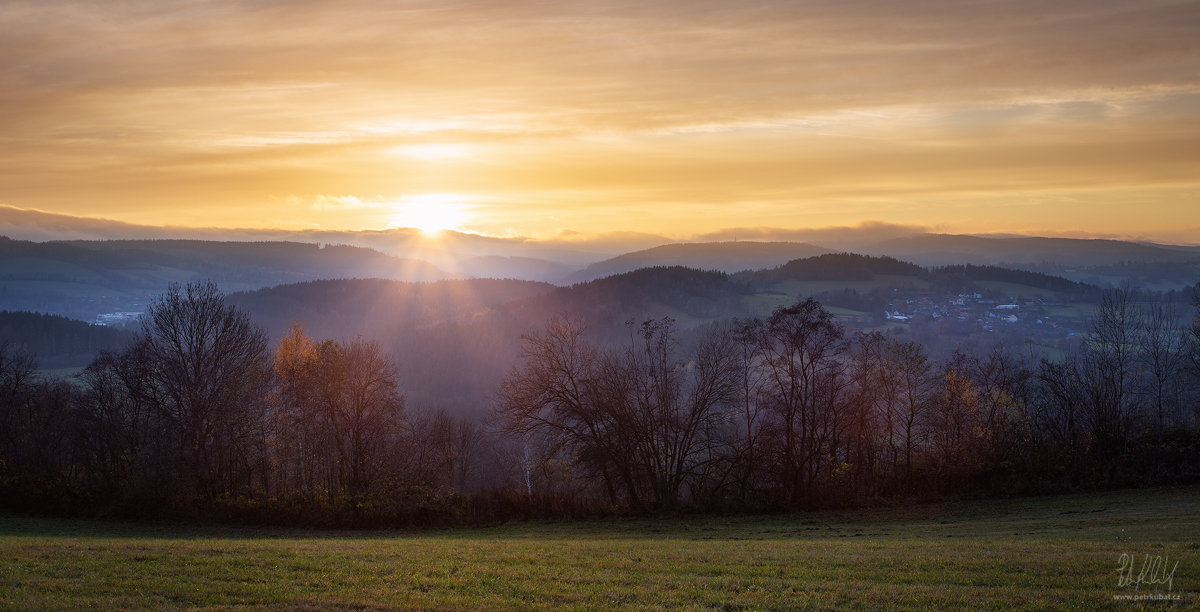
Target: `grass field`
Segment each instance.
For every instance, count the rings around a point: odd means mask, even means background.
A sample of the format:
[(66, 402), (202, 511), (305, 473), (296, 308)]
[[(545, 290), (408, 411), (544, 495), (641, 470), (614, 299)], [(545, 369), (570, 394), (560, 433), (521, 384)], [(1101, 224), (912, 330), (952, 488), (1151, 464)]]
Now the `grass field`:
[[(692, 517), (530, 524), (431, 532), (313, 533), (299, 531), (155, 525), (0, 516), (0, 608), (7, 610), (207, 609), (212, 610), (387, 610), (398, 609), (567, 610), (1014, 609), (1133, 609), (1162, 606), (1162, 602), (1118, 601), (1113, 596), (1136, 594), (1132, 587), (1118, 588), (1120, 555), (1137, 556), (1136, 577), (1144, 555), (1162, 556), (1174, 570), (1170, 592), (1180, 598), (1173, 606), (1195, 609), (1200, 605), (1200, 489), (1190, 487), (1061, 497), (911, 506), (898, 508), (757, 517)], [(1142, 584), (1136, 593), (1166, 592), (1165, 586)]]
[(1069, 296), (1061, 293), (1046, 289), (1042, 289), (1020, 284), (997, 281), (987, 281), (980, 280), (972, 282), (976, 285), (985, 289), (993, 289), (1007, 296), (1018, 298), (1022, 296), (1028, 300), (1039, 298), (1047, 300), (1066, 300)]
[(885, 290), (895, 287), (914, 287), (920, 289), (928, 289), (929, 282), (916, 277), (904, 276), (875, 275), (873, 280), (863, 281), (805, 281), (789, 280), (776, 283), (771, 289), (783, 292), (791, 296), (813, 296), (826, 291), (841, 291), (845, 289), (852, 289), (864, 294), (876, 289)]

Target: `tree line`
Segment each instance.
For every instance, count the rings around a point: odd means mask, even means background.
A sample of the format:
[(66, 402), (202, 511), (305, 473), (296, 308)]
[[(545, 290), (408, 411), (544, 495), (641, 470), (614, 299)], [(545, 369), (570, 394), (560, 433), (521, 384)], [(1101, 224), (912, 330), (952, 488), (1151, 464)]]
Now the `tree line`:
[(581, 319), (560, 316), (522, 338), (520, 361), (495, 392), (487, 419), (471, 420), (407, 404), (393, 358), (371, 339), (316, 340), (297, 324), (272, 348), (265, 333), (209, 283), (174, 287), (151, 305), (141, 330), (124, 350), (102, 353), (75, 381), (40, 378), (31, 357), (7, 346), (0, 350), (0, 499), (12, 509), (132, 516), (181, 516), (309, 525), (357, 525), (460, 521), (632, 511), (796, 509), (860, 503), (866, 500), (975, 494), (1002, 495), (1191, 481), (1200, 473), (1200, 322), (1183, 325), (1180, 309), (1167, 302), (1136, 302), (1120, 290), (1106, 293), (1078, 350), (1056, 359), (1030, 357), (1002, 347), (934, 362), (922, 346), (873, 331), (850, 333), (812, 298), (776, 310), (766, 319), (727, 320), (681, 331), (671, 319), (629, 320), (623, 342), (596, 342)]
[(130, 339), (132, 332), (107, 326), (91, 324), (61, 316), (24, 311), (14, 311), (0, 310), (0, 344), (10, 345), (13, 350), (19, 348), (36, 355), (40, 366), (44, 368), (51, 368), (85, 366), (92, 360), (97, 351), (118, 349)]
[(1133, 303), (1126, 292), (1114, 291), (1105, 295), (1080, 350), (1061, 359), (1033, 360), (1002, 347), (979, 354), (956, 352), (943, 363), (934, 363), (920, 344), (896, 340), (874, 331), (848, 334), (818, 302), (810, 299), (775, 311), (769, 318), (713, 324), (704, 329), (683, 348), (670, 321), (642, 322), (625, 346), (607, 349), (589, 344), (582, 324), (561, 318), (525, 340), (524, 365), (501, 387), (497, 411), (504, 432), (538, 449), (543, 461), (555, 458), (577, 468), (574, 475), (616, 505), (670, 509), (684, 505), (739, 508), (810, 507), (881, 497), (1042, 492), (1189, 480), (1200, 474), (1200, 401), (1200, 323), (1185, 331), (1170, 303)]

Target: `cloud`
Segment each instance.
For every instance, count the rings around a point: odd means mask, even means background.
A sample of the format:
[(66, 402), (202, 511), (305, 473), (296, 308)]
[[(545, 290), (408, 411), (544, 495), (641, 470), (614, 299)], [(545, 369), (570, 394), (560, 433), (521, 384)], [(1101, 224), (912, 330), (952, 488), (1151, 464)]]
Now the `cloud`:
[(740, 240), (753, 241), (781, 241), (804, 242), (835, 249), (852, 249), (872, 245), (889, 239), (913, 236), (930, 232), (931, 228), (925, 226), (896, 224), (877, 221), (864, 221), (856, 225), (799, 229), (786, 229), (763, 227), (749, 227), (731, 228), (699, 235), (694, 240), (703, 242)]
[[(324, 211), (336, 211), (352, 209), (372, 209), (383, 208), (388, 205), (382, 202), (364, 201), (354, 196), (330, 196), (318, 195), (314, 197), (310, 207), (315, 210)], [(292, 200), (300, 200), (293, 197)]]
[[(246, 219), (295, 219), (295, 227), (377, 227), (382, 202), (405, 193), (460, 193), (504, 199), (510, 208), (494, 207), (493, 226), (549, 236), (565, 227), (587, 227), (593, 233), (664, 226), (676, 238), (737, 225), (787, 227), (852, 225), (866, 218), (933, 226), (947, 219), (963, 231), (990, 231), (987, 216), (1025, 215), (1021, 227), (1062, 227), (1056, 213), (1019, 208), (1021, 198), (1097, 189), (1105, 208), (1084, 201), (1057, 214), (1082, 220), (1082, 231), (1159, 233), (1146, 219), (1173, 218), (1192, 227), (1200, 222), (1200, 203), (1171, 194), (1196, 187), (1200, 145), (1200, 4), (1174, 1), (1066, 0), (731, 2), (700, 0), (636, 3), (605, 0), (542, 2), (318, 0), (231, 3), (219, 0), (136, 0), (118, 3), (9, 0), (0, 10), (0, 197), (21, 207), (166, 225), (247, 225)], [(305, 215), (269, 199), (277, 193), (295, 193)], [(1119, 211), (1135, 201), (1145, 214), (1131, 221)], [(976, 201), (970, 216), (946, 201)], [(373, 199), (327, 194), (385, 194)], [(622, 210), (648, 211), (635, 219)]]

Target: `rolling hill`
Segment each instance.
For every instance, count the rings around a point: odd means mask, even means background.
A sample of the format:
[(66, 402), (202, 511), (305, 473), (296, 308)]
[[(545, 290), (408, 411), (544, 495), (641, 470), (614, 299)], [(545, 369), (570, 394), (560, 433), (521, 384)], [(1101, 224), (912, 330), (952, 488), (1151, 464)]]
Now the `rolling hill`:
[(377, 277), (409, 281), (435, 281), (453, 276), (424, 261), (397, 258), (367, 248), (282, 242), (220, 242), (185, 240), (30, 242), (0, 237), (0, 309), (27, 310), (63, 315), (88, 321), (103, 313), (143, 310), (150, 297), (165, 290), (172, 283), (214, 279), (223, 291), (229, 292), (318, 279), (357, 277)]
[(99, 351), (105, 350), (112, 351), (118, 350), (131, 340), (134, 332), (98, 325), (94, 325), (60, 316), (21, 311), (16, 312), (0, 311), (0, 345), (11, 350), (23, 350), (37, 359), (38, 367), (47, 369), (80, 367), (88, 365)]
[(516, 362), (521, 345), (520, 335), (543, 328), (549, 318), (559, 315), (574, 316), (589, 326), (588, 336), (603, 343), (628, 338), (627, 320), (671, 316), (686, 328), (723, 317), (747, 313), (742, 298), (754, 291), (747, 285), (730, 280), (727, 274), (676, 267), (646, 269), (567, 287), (517, 280), (470, 279), (418, 284), (375, 279), (312, 281), (229, 295), (227, 301), (250, 313), (253, 321), (266, 329), (275, 342), (295, 320), (303, 324), (308, 334), (317, 339), (347, 339), (358, 335), (377, 340), (396, 359), (402, 383), (411, 403), (479, 416), (495, 388)]
[(582, 282), (648, 267), (663, 266), (679, 266), (730, 273), (746, 270), (754, 270), (773, 267), (795, 259), (827, 253), (829, 249), (804, 243), (784, 242), (714, 242), (671, 244), (625, 254), (614, 258), (592, 264), (564, 279), (566, 283)]
[(469, 258), (459, 263), (458, 270), (463, 274), (477, 278), (505, 278), (556, 283), (578, 270), (578, 266), (570, 266), (545, 259), (525, 257), (509, 257), (494, 255)]
[(963, 235), (928, 234), (919, 236), (888, 240), (862, 250), (866, 254), (889, 256), (927, 266), (974, 264), (1040, 264), (1045, 262), (1068, 266), (1107, 266), (1122, 262), (1176, 262), (1200, 260), (1200, 254), (1188, 248), (1174, 248), (1116, 240), (1054, 238), (1032, 237), (994, 238)]
[(414, 283), (377, 279), (323, 280), (289, 284), (228, 295), (229, 302), (244, 310), (277, 341), (294, 320), (303, 324), (308, 334), (317, 339), (345, 340), (359, 335), (376, 340), (396, 359), (404, 388), (413, 405), (445, 408), (458, 414), (480, 415), (494, 390), (518, 359), (522, 335), (544, 328), (551, 317), (567, 315), (587, 325), (589, 338), (602, 344), (629, 340), (628, 321), (672, 317), (687, 338), (688, 330), (721, 319), (769, 315), (773, 308), (806, 296), (823, 299), (840, 320), (856, 325), (869, 324), (891, 299), (924, 296), (983, 283), (1002, 283), (1026, 295), (1035, 295), (1034, 285), (1065, 292), (1086, 291), (1086, 287), (1058, 277), (994, 267), (966, 266), (930, 270), (891, 258), (840, 253), (797, 259), (770, 269), (733, 274), (674, 266), (649, 267), (566, 286), (519, 280), (472, 279)]

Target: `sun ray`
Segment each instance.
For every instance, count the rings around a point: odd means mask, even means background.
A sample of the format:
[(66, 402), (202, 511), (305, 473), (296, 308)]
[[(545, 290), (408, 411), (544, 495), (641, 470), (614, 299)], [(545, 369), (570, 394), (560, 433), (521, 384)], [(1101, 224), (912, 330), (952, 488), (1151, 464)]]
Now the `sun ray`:
[(433, 235), (445, 230), (460, 229), (471, 219), (470, 206), (466, 204), (462, 195), (453, 193), (431, 193), (415, 195), (405, 195), (393, 206), (396, 210), (389, 227), (406, 227), (419, 229), (426, 234)]

